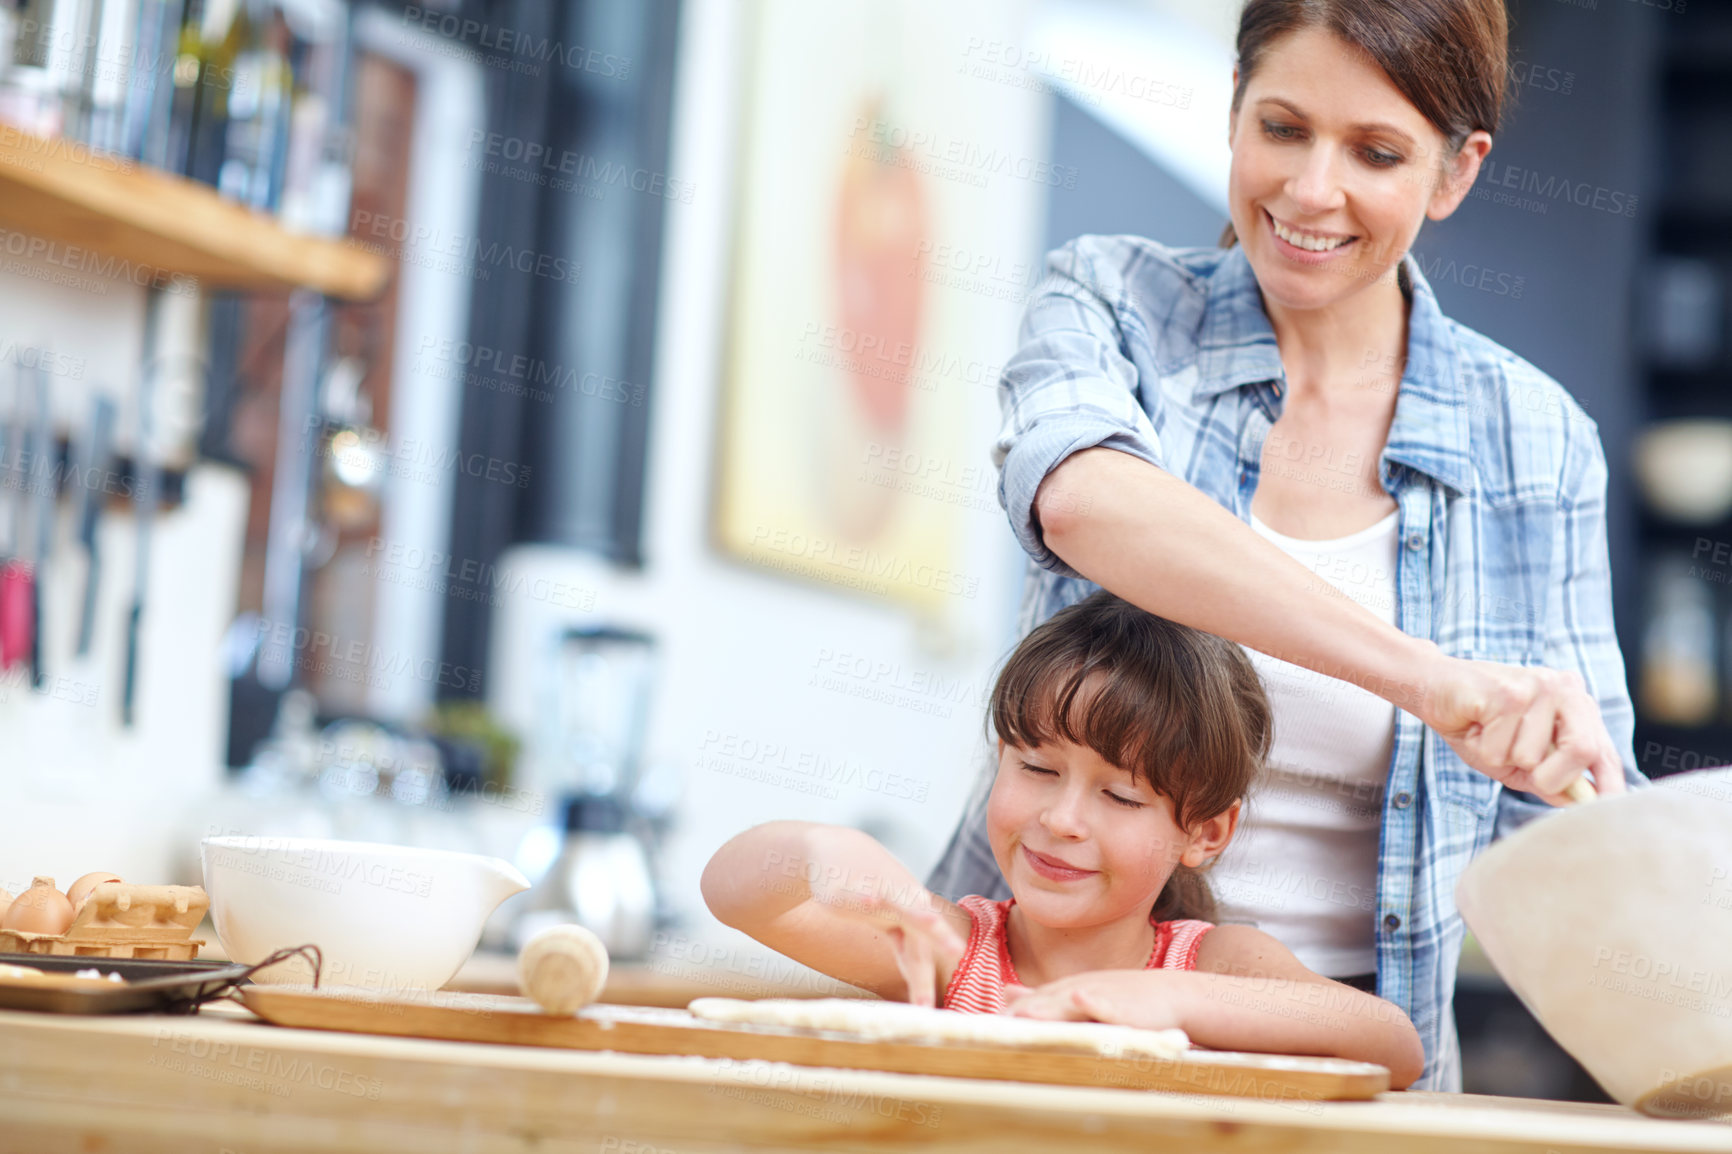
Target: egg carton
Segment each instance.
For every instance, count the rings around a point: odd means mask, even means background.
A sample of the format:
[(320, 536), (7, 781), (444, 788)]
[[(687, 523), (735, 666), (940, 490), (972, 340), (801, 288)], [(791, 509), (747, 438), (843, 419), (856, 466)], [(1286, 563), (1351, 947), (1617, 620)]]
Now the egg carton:
[(157, 885), (105, 882), (95, 887), (64, 934), (55, 935), (0, 929), (0, 952), (52, 955), (171, 960), (193, 960), (206, 940), (190, 937), (209, 907), (209, 896), (201, 886)]

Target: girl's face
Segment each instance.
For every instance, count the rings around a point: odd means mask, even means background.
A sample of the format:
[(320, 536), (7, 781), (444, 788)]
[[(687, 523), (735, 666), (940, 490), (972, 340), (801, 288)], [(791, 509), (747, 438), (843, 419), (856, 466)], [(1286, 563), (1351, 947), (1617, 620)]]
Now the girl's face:
[(1229, 206), (1232, 222), (1265, 297), (1293, 309), (1316, 309), (1358, 292), (1388, 274), (1408, 250), (1424, 218), (1446, 218), (1468, 193), (1492, 138), (1481, 130), (1470, 135), (1459, 155), (1443, 157), (1446, 140), (1367, 57), (1325, 29), (1308, 29), (1288, 35), (1270, 48), (1246, 87), (1237, 115), (1230, 120)]
[(1021, 750), (999, 741), (999, 767), (987, 809), (987, 829), (994, 856), (1020, 907), (1037, 923), (1056, 928), (1086, 928), (1129, 917), (1145, 919), (1176, 865), (1198, 866), (1225, 847), (1237, 822), (1239, 805), (1186, 833), (1175, 822), (1171, 801), (1150, 788), (1139, 776), (1106, 762), (1092, 749), (1063, 741)]

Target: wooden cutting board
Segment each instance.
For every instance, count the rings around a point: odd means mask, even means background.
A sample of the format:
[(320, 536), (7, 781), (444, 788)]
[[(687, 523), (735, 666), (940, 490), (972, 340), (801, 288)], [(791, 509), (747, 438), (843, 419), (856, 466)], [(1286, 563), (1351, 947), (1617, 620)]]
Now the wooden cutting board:
[(444, 991), (410, 1001), (359, 991), (254, 984), (239, 990), (245, 1005), (265, 1021), (282, 1026), (424, 1038), (643, 1054), (783, 1062), (796, 1065), (1110, 1088), (1146, 1089), (1258, 1098), (1267, 1101), (1368, 1099), (1389, 1088), (1389, 1071), (1384, 1066), (1338, 1059), (1195, 1050), (1173, 1060), (1017, 1047), (872, 1041), (832, 1032), (704, 1021), (681, 1009), (595, 1004), (574, 1015), (547, 1015), (525, 998)]

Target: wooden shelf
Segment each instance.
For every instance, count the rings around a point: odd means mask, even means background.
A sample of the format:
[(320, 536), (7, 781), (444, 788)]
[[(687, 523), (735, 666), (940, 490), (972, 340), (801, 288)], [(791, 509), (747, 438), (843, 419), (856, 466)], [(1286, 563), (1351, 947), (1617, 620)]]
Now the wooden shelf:
[(65, 251), (57, 259), (86, 271), (102, 271), (109, 257), (166, 273), (192, 277), (208, 287), (268, 291), (309, 288), (346, 301), (372, 299), (385, 287), (391, 262), (348, 242), (293, 234), (269, 217), (222, 198), (213, 189), (68, 140), (46, 140), (0, 124), (0, 225), (94, 254), (95, 260)]

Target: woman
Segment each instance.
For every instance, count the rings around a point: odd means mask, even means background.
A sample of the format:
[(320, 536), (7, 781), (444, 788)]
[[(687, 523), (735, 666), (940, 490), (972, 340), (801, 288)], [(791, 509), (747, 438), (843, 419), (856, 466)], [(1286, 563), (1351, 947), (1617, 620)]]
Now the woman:
[[(1485, 337), (1443, 316), (1409, 249), (1424, 219), (1445, 219), (1467, 195), (1500, 121), (1508, 23), (1500, 0), (1249, 0), (1241, 17), (1231, 116), (1230, 226), (1220, 249), (1173, 249), (1136, 237), (1083, 237), (1051, 254), (1000, 384), (1006, 423), (995, 449), (1001, 500), (1031, 561), (1020, 632), (1101, 586), (1144, 609), (1245, 645), (1267, 685), (1276, 724), (1267, 785), (1248, 805), (1244, 840), (1216, 864), (1225, 917), (1258, 923), (1316, 971), (1375, 992), (1410, 1014), (1426, 1047), (1421, 1089), (1461, 1088), (1451, 999), (1463, 929), (1452, 895), (1461, 870), (1490, 840), (1540, 813), (1585, 772), (1602, 795), (1642, 781), (1632, 758), (1633, 717), (1612, 622), (1604, 508), (1606, 468), (1595, 425), (1555, 381)], [(1002, 896), (984, 833), (980, 790), (929, 883), (937, 893)]]

